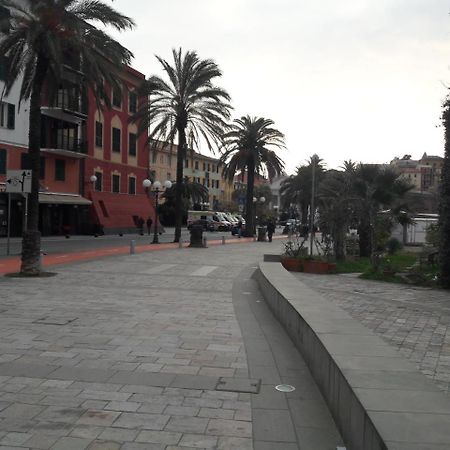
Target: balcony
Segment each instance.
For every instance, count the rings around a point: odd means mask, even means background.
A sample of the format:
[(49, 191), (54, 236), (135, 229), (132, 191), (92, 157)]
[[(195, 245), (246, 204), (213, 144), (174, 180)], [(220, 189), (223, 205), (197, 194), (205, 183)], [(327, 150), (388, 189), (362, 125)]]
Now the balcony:
[(41, 110), (44, 115), (60, 120), (77, 124), (80, 124), (86, 120), (88, 112), (88, 105), (87, 98), (78, 86), (74, 86), (70, 88), (59, 89), (50, 105), (42, 106)]
[(41, 135), (41, 150), (45, 153), (53, 154), (80, 159), (87, 156), (87, 142), (73, 137), (59, 134), (59, 135), (54, 134), (48, 135)]

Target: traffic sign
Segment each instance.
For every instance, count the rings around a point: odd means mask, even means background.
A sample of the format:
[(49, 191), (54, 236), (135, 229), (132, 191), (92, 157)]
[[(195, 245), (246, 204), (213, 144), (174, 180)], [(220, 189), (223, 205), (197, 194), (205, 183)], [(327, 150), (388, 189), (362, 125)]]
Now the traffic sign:
[(31, 193), (31, 186), (32, 170), (8, 170), (6, 174), (6, 192), (13, 193)]

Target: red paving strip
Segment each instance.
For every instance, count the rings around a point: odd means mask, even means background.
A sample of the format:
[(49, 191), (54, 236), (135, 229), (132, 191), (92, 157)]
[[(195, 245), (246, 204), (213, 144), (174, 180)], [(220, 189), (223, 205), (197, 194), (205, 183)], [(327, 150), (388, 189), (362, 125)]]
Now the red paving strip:
[[(108, 256), (129, 254), (130, 250), (130, 246), (123, 246), (121, 247), (116, 247), (94, 250), (61, 254), (47, 255), (43, 256), (42, 263), (44, 267), (50, 267), (70, 263), (90, 260)], [(0, 259), (0, 274), (19, 272), (20, 268), (20, 257), (5, 259)], [(179, 248), (179, 243), (163, 243), (159, 244), (154, 244), (135, 246), (136, 253), (141, 253), (158, 250), (175, 249)], [(226, 244), (245, 243), (254, 242), (253, 238), (236, 238), (226, 240)], [(207, 245), (222, 245), (222, 240), (207, 241)], [(182, 247), (188, 247), (189, 243), (182, 243)]]

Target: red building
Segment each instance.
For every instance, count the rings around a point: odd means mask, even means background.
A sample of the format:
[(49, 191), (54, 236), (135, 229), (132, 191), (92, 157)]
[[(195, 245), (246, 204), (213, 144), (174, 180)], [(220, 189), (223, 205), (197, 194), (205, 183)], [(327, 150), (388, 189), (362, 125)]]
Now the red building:
[[(64, 84), (59, 89), (56, 96), (50, 101), (44, 91), (42, 102), (40, 193), (40, 228), (43, 235), (86, 233), (94, 233), (102, 229), (106, 233), (135, 231), (137, 217), (154, 217), (153, 200), (149, 199), (141, 183), (148, 176), (149, 160), (145, 134), (137, 137), (137, 125), (129, 123), (129, 118), (136, 110), (139, 99), (135, 91), (145, 76), (130, 67), (124, 67), (121, 76), (122, 90), (112, 93), (112, 108), (98, 108), (94, 96), (80, 85), (80, 73), (77, 67), (65, 65)], [(13, 145), (7, 139), (6, 130), (0, 130), (0, 183), (4, 181), (6, 170), (28, 169), (28, 156), (24, 136), (24, 128), (28, 129), (27, 115), (18, 114), (18, 105), (15, 105), (16, 120), (14, 124), (17, 144)], [(20, 235), (22, 231), (24, 202), (20, 195), (12, 195), (11, 235)], [(29, 105), (22, 105), (21, 109), (27, 111)], [(0, 199), (5, 206), (7, 199)]]

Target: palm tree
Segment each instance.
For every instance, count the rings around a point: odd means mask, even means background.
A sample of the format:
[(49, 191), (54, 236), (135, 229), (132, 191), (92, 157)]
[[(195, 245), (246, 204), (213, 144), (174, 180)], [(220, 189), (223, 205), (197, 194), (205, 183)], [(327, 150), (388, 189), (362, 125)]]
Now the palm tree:
[(28, 228), (23, 234), (21, 272), (25, 275), (40, 275), (40, 233), (38, 229), (39, 211), (38, 194), (39, 190), (41, 123), (41, 96), (44, 86), (51, 101), (59, 87), (64, 84), (64, 66), (69, 65), (83, 71), (82, 80), (84, 87), (92, 90), (98, 102), (102, 100), (109, 106), (109, 98), (105, 90), (104, 83), (118, 88), (117, 75), (123, 64), (129, 64), (133, 54), (104, 32), (93, 27), (88, 22), (99, 22), (113, 27), (118, 30), (130, 29), (134, 25), (133, 21), (99, 0), (18, 0), (2, 0), (2, 5), (11, 11), (9, 33), (0, 41), (0, 57), (6, 57), (9, 62), (6, 72), (6, 78), (4, 94), (8, 94), (16, 81), (21, 77), (20, 101), (30, 98), (29, 125), (29, 159), (32, 172), (32, 190), (29, 196)]
[(284, 162), (278, 157), (273, 148), (277, 149), (284, 148), (284, 135), (273, 127), (274, 123), (271, 119), (246, 116), (239, 119), (235, 119), (229, 130), (224, 136), (225, 148), (219, 161), (224, 165), (223, 176), (231, 182), (237, 173), (247, 173), (246, 212), (246, 234), (251, 235), (254, 225), (253, 209), (254, 183), (255, 174), (262, 174), (266, 171), (270, 179), (277, 175), (281, 174), (284, 168)]
[(283, 204), (286, 209), (292, 204), (298, 205), (300, 209), (301, 223), (305, 228), (308, 224), (308, 210), (311, 202), (312, 190), (312, 174), (313, 164), (315, 164), (315, 184), (320, 184), (324, 171), (324, 169), (321, 158), (309, 157), (309, 164), (297, 167), (296, 175), (292, 175), (282, 182), (280, 189), (280, 194), (282, 198)]
[(176, 185), (176, 220), (174, 241), (178, 242), (181, 236), (183, 183), (183, 168), (187, 153), (187, 148), (198, 148), (200, 141), (204, 141), (210, 150), (222, 145), (222, 138), (230, 115), (229, 94), (224, 90), (212, 84), (212, 80), (223, 74), (215, 62), (209, 59), (201, 60), (195, 51), (187, 51), (184, 55), (181, 49), (172, 51), (174, 62), (173, 66), (159, 56), (157, 58), (167, 76), (167, 81), (155, 75), (148, 78), (143, 84), (140, 90), (143, 99), (137, 112), (131, 120), (138, 123), (139, 134), (145, 132), (152, 126), (148, 142), (155, 139), (165, 141), (170, 145), (178, 137)]
[[(195, 181), (189, 181), (188, 177), (184, 177), (182, 184), (182, 198), (188, 200), (192, 201), (192, 203), (199, 203), (208, 200), (209, 192), (207, 187), (202, 184)], [(174, 183), (171, 188), (167, 189), (163, 195), (167, 199), (171, 199), (172, 203), (176, 197), (176, 183)]]
[(450, 97), (447, 97), (443, 105), (442, 121), (445, 135), (444, 162), (442, 169), (440, 188), (439, 221), (440, 241), (440, 282), (444, 288), (450, 288)]
[(402, 179), (396, 171), (390, 168), (383, 168), (382, 166), (374, 164), (359, 164), (354, 173), (353, 192), (356, 198), (356, 212), (359, 223), (358, 228), (360, 252), (360, 256), (368, 256), (373, 257), (374, 246), (375, 242), (375, 225), (377, 213), (383, 208), (388, 209), (388, 208), (401, 210), (403, 206), (400, 203), (408, 191), (412, 190), (412, 185)]

